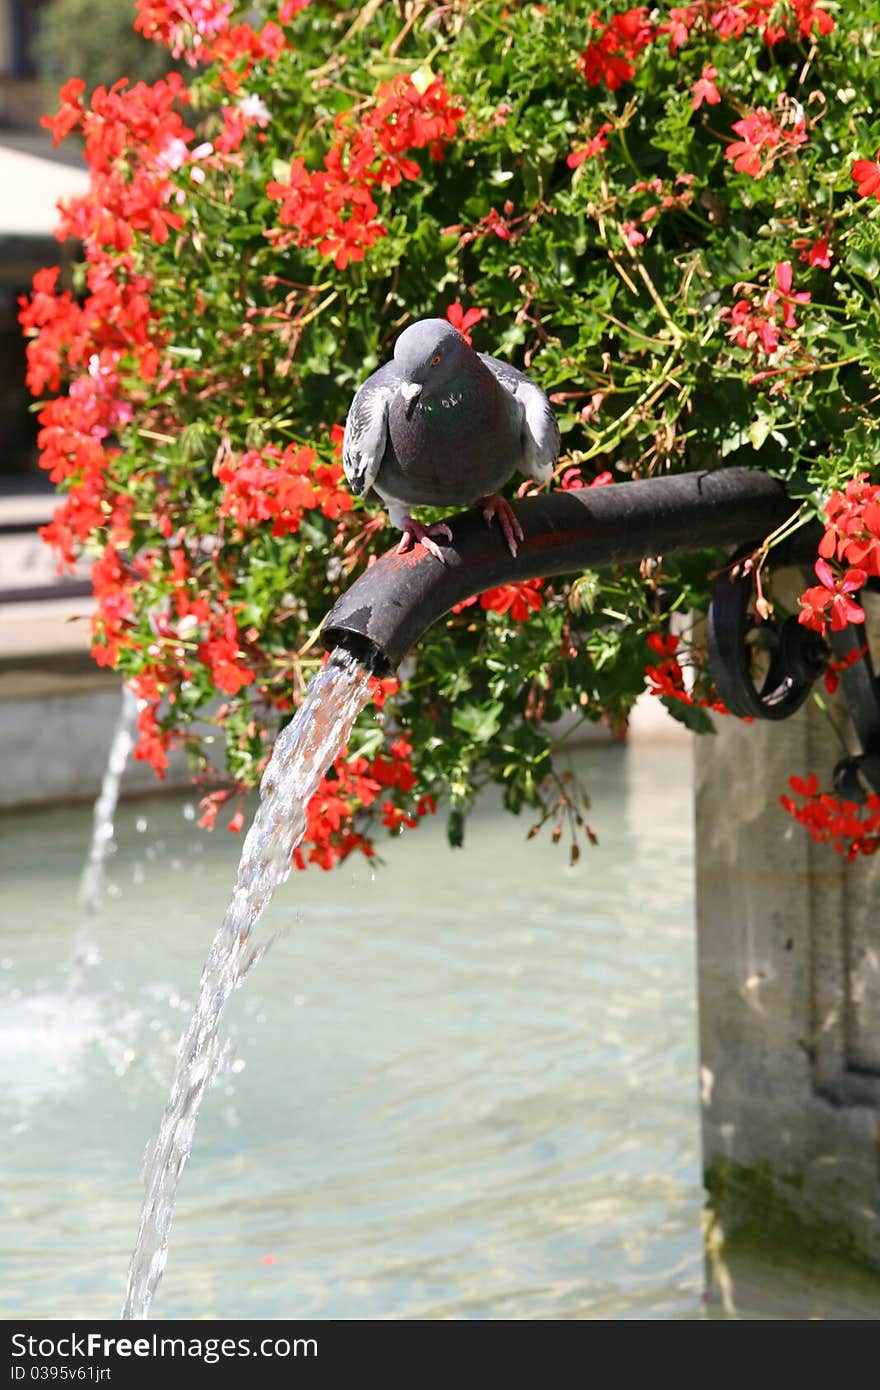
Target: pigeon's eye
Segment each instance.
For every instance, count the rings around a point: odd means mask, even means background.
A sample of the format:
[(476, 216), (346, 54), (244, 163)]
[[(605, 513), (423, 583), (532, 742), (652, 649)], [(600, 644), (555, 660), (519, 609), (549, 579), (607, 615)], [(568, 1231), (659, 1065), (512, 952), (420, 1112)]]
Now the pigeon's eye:
[(442, 356), (439, 352), (432, 357), (431, 363), (432, 367), (436, 367), (440, 363)]

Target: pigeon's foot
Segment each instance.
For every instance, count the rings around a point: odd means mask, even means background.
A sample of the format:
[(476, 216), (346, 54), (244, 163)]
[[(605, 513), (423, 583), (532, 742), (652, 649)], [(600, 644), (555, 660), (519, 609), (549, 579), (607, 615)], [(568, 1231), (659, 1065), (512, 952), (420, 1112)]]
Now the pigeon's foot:
[(511, 554), (516, 557), (518, 542), (523, 540), (524, 536), (522, 529), (510, 502), (501, 495), (496, 494), (482, 499), (483, 517), (490, 526), (496, 516)]
[(443, 550), (431, 537), (436, 536), (445, 536), (448, 541), (452, 542), (452, 532), (445, 523), (435, 523), (426, 527), (409, 516), (405, 516), (400, 523), (403, 534), (397, 549), (398, 553), (406, 553), (416, 544), (420, 544), (442, 563), (446, 563)]

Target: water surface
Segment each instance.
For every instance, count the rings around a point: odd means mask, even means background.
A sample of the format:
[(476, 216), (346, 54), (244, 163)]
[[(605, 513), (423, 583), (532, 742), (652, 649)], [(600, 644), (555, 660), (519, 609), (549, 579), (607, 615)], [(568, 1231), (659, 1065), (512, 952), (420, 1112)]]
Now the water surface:
[[(592, 821), (602, 840), (573, 870), (549, 839), (526, 843), (527, 815), (515, 821), (487, 800), (470, 823), (465, 851), (448, 850), (439, 820), (388, 843), (379, 871), (359, 859), (331, 873), (294, 874), (267, 911), (266, 930), (284, 933), (229, 1004), (225, 1021), (236, 1059), (206, 1098), (179, 1196), (168, 1266), (153, 1308), (155, 1318), (657, 1318), (699, 1316), (701, 1269), (690, 768), (687, 750), (596, 748), (576, 759), (594, 797)], [(0, 1317), (117, 1317), (142, 1196), (139, 1165), (165, 1105), (178, 1037), (190, 1016), (205, 954), (235, 878), (241, 837), (198, 831), (184, 802), (173, 798), (125, 804), (117, 815), (117, 851), (106, 864), (107, 896), (96, 921), (84, 928), (75, 893), (90, 835), (89, 809), (7, 816), (0, 822), (3, 892), (0, 926), (0, 1122), (7, 1137), (0, 1165), (7, 1199), (0, 1220)], [(70, 961), (84, 955), (89, 964), (69, 990)]]

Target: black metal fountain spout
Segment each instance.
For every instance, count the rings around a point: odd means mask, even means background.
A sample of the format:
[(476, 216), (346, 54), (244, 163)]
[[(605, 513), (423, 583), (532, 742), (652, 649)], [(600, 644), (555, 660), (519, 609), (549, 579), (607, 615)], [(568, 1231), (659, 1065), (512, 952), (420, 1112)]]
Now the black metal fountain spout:
[[(391, 674), (432, 623), (465, 598), (498, 585), (728, 546), (745, 555), (792, 515), (794, 505), (779, 482), (754, 469), (734, 467), (547, 494), (520, 500), (514, 507), (524, 535), (515, 557), (475, 509), (448, 520), (453, 534), (442, 564), (419, 545), (404, 555), (389, 551), (364, 573), (338, 601), (323, 624), (320, 637), (328, 651), (342, 646), (376, 676)], [(865, 657), (841, 670), (841, 680), (862, 752), (840, 762), (834, 772), (838, 791), (854, 800), (864, 799), (866, 785), (880, 792), (880, 684), (872, 668), (863, 626), (832, 634), (831, 648), (791, 617), (779, 626), (754, 617), (754, 583), (747, 569), (733, 565), (719, 574), (709, 612), (708, 637), (710, 667), (720, 694), (733, 714), (775, 720), (791, 716), (803, 703), (833, 656), (842, 657), (855, 647)], [(799, 544), (774, 553), (774, 562), (807, 566), (818, 539), (818, 528), (799, 532)], [(751, 639), (757, 628), (768, 659), (756, 684)]]
[(418, 545), (407, 554), (387, 553), (362, 575), (335, 605), (322, 627), (321, 638), (328, 651), (342, 645), (379, 676), (392, 673), (430, 625), (460, 601), (486, 589), (517, 580), (554, 576), (722, 546), (757, 543), (791, 514), (793, 506), (781, 485), (761, 472), (746, 468), (727, 468), (533, 496), (513, 505), (525, 537), (512, 557), (498, 532), (489, 530), (477, 510), (462, 514), (449, 521), (453, 534), (444, 565)]

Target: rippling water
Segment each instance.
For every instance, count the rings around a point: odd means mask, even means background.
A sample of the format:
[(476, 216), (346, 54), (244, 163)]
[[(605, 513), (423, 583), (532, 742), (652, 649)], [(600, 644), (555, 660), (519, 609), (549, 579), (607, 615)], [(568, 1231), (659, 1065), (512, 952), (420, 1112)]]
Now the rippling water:
[[(292, 877), (266, 914), (266, 930), (285, 933), (226, 1011), (237, 1059), (207, 1095), (178, 1207), (168, 1270), (153, 1309), (154, 1317), (665, 1318), (699, 1315), (701, 1271), (690, 775), (686, 750), (599, 748), (576, 759), (594, 795), (592, 819), (603, 843), (572, 871), (549, 841), (523, 842), (527, 827), (485, 802), (470, 825), (466, 851), (449, 851), (439, 822), (390, 842), (375, 877), (365, 862)], [(241, 846), (238, 837), (200, 832), (180, 800), (124, 804), (117, 817), (118, 850), (106, 864), (107, 891), (78, 991), (66, 997), (72, 945), (82, 925), (75, 890), (90, 833), (87, 810), (5, 817), (0, 935), (0, 1122), (8, 1138), (0, 1165), (8, 1198), (0, 1217), (0, 1317), (116, 1317), (140, 1199), (139, 1165), (167, 1093), (178, 1036), (191, 1011), (205, 950), (226, 903)]]

